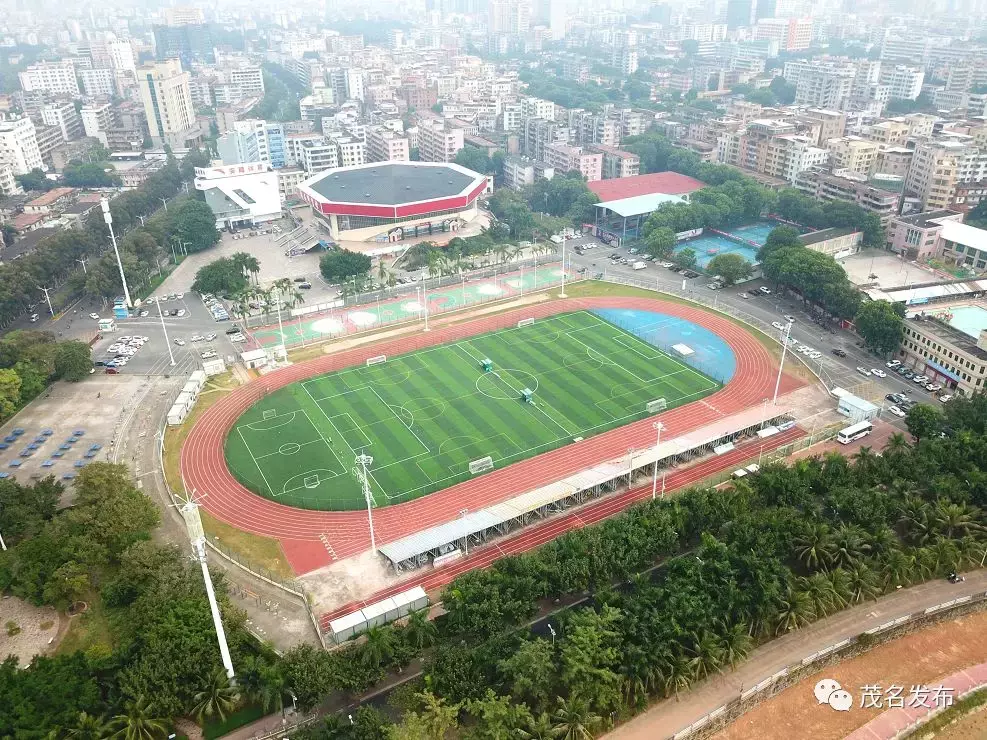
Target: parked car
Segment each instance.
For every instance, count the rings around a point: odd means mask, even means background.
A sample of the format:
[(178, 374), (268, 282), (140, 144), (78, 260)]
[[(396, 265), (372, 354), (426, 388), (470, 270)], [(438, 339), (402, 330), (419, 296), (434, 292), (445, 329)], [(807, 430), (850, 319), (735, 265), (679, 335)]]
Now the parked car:
[(303, 282), (297, 286), (301, 289), (307, 290), (312, 288), (312, 284), (308, 282)]
[(307, 282), (307, 279), (304, 277), (297, 277), (292, 280), (295, 282), (300, 283)]
[(785, 329), (785, 325), (784, 325), (777, 321), (773, 321), (771, 325), (776, 329), (782, 331)]
[(795, 323), (796, 320), (794, 316), (790, 315), (784, 315), (784, 317), (787, 321), (791, 323)]
[(100, 317), (98, 313), (93, 312), (89, 314), (90, 319), (99, 321)]
[(179, 338), (175, 338), (177, 339), (174, 339), (174, 343), (179, 346), (183, 346), (186, 344), (185, 340)]
[(107, 374), (119, 374), (119, 370), (115, 367), (106, 367), (105, 372)]
[(759, 292), (764, 295), (770, 295), (772, 291), (768, 288), (764, 286), (762, 286), (758, 288)]
[(883, 378), (887, 377), (887, 373), (883, 370), (876, 368), (872, 368), (871, 371), (872, 375), (879, 377), (879, 378)]
[(860, 374), (864, 376), (868, 376), (868, 378), (871, 374), (870, 370), (860, 366), (856, 366), (856, 371)]
[(179, 309), (177, 312), (177, 316), (180, 317), (184, 317), (186, 313), (185, 309)]
[(890, 369), (894, 369), (900, 366), (901, 362), (897, 360), (892, 360), (886, 363), (886, 367)]
[(833, 348), (832, 352), (835, 356), (843, 358), (847, 357), (847, 354), (845, 350), (838, 348)]
[(952, 394), (946, 394), (939, 396), (938, 400), (943, 403), (945, 403), (949, 402), (952, 398)]
[(906, 416), (906, 412), (897, 406), (891, 405), (893, 406), (888, 407), (888, 411), (895, 416), (900, 418)]

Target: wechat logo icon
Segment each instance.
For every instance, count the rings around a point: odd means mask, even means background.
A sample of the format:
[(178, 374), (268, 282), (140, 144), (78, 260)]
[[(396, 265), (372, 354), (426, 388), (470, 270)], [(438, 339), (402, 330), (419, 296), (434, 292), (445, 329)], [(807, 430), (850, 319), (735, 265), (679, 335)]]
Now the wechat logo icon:
[(843, 712), (848, 711), (853, 705), (853, 697), (848, 691), (844, 690), (838, 682), (832, 679), (822, 679), (814, 686), (814, 694), (818, 703), (823, 704), (829, 704), (834, 710)]

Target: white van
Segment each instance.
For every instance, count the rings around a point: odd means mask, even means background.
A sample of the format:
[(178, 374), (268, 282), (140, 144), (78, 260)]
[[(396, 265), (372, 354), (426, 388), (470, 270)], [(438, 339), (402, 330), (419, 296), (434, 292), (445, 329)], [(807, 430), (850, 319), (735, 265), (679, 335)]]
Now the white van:
[(748, 471), (742, 467), (741, 469), (735, 470), (731, 475), (732, 478), (736, 480), (746, 477), (748, 475)]
[(647, 265), (644, 261), (637, 261), (632, 264), (632, 269), (637, 270), (645, 269)]

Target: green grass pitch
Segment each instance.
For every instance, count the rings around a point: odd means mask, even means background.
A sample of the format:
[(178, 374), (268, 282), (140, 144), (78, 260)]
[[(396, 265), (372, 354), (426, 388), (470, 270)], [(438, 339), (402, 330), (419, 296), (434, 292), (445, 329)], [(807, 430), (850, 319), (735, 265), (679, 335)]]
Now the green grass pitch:
[[(374, 458), (368, 469), (371, 491), (376, 507), (407, 501), (474, 477), (468, 463), (490, 456), (495, 469), (648, 416), (647, 402), (665, 397), (669, 408), (692, 402), (717, 390), (721, 384), (590, 312), (573, 312), (391, 358), (380, 364), (350, 368), (292, 384), (265, 396), (240, 417), (226, 440), (226, 459), (231, 472), (251, 490), (287, 505), (324, 510), (345, 510), (366, 507), (361, 484), (354, 471), (356, 455), (367, 454)], [(533, 390), (533, 404), (521, 400), (523, 389)], [(482, 360), (492, 360), (492, 371), (484, 372)]]

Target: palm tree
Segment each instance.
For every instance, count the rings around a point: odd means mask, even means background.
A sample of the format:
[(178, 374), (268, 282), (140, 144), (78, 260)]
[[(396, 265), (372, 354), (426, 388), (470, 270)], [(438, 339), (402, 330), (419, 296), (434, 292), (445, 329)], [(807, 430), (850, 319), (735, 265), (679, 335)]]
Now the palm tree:
[(900, 433), (894, 433), (889, 438), (885, 450), (885, 454), (892, 453), (904, 453), (911, 449), (904, 434)]
[(555, 737), (553, 725), (551, 716), (547, 712), (543, 712), (536, 717), (530, 719), (526, 728), (516, 730), (518, 735), (523, 740), (550, 740)]
[(165, 735), (168, 730), (168, 722), (155, 716), (154, 708), (143, 696), (139, 696), (135, 700), (126, 702), (123, 713), (114, 716), (108, 728), (115, 730), (113, 737), (123, 740), (153, 740)]
[(789, 585), (780, 607), (776, 620), (776, 636), (802, 627), (810, 623), (816, 616), (810, 595), (806, 592), (796, 589)]
[(917, 560), (915, 556), (907, 554), (898, 549), (894, 549), (885, 554), (880, 560), (881, 568), (881, 574), (885, 591), (893, 590), (898, 587), (911, 585), (917, 570)]
[(437, 637), (437, 628), (434, 622), (428, 619), (428, 610), (420, 609), (410, 613), (407, 624), (403, 631), (405, 641), (418, 652), (435, 644)]
[(928, 503), (917, 497), (911, 496), (903, 502), (899, 524), (904, 527), (907, 539), (914, 544), (925, 545), (932, 537), (936, 524), (932, 508)]
[(834, 548), (833, 563), (838, 566), (847, 567), (851, 566), (870, 551), (871, 547), (865, 540), (865, 535), (862, 529), (855, 525), (841, 525), (834, 533)]
[(934, 507), (934, 519), (937, 531), (948, 539), (960, 538), (969, 534), (984, 531), (984, 526), (979, 522), (980, 516), (980, 511), (977, 507), (962, 503), (954, 503), (941, 498)]
[(232, 686), (226, 673), (222, 668), (217, 668), (211, 673), (206, 687), (194, 695), (190, 712), (201, 724), (208, 717), (216, 716), (221, 721), (225, 720), (227, 715), (235, 708), (240, 698), (236, 688)]
[(850, 603), (860, 603), (869, 598), (876, 598), (880, 592), (875, 575), (871, 569), (862, 563), (856, 563), (847, 569), (847, 584), (850, 589)]
[(707, 678), (711, 673), (720, 671), (721, 659), (720, 645), (715, 635), (708, 631), (704, 631), (695, 644), (692, 651), (694, 657), (689, 661), (693, 674), (696, 678)]
[(587, 702), (577, 695), (571, 697), (567, 700), (559, 698), (558, 707), (554, 715), (553, 737), (563, 740), (592, 740), (594, 731), (602, 722), (602, 718), (592, 712)]
[(745, 624), (735, 624), (723, 633), (720, 638), (719, 651), (722, 662), (730, 665), (731, 669), (735, 669), (737, 664), (745, 659), (753, 647), (753, 641)]
[(74, 727), (68, 731), (67, 736), (79, 740), (102, 740), (108, 736), (109, 727), (101, 717), (90, 715), (84, 711), (78, 715), (76, 723)]
[(664, 674), (664, 689), (666, 694), (674, 694), (677, 700), (679, 691), (687, 689), (692, 682), (694, 677), (690, 660), (680, 652), (676, 651), (666, 662)]
[(256, 696), (262, 704), (265, 712), (282, 712), (284, 708), (285, 697), (288, 692), (287, 679), (278, 664), (264, 666), (261, 670), (261, 682), (260, 691)]
[(853, 457), (854, 467), (866, 477), (872, 476), (878, 463), (879, 459), (869, 446), (861, 446), (857, 453)]
[(655, 671), (652, 665), (647, 660), (648, 656), (643, 649), (635, 645), (629, 645), (624, 654), (624, 659), (620, 669), (620, 673), (622, 677), (622, 692), (627, 706), (642, 708), (646, 703), (649, 691), (653, 686), (655, 679)]
[(809, 596), (814, 612), (818, 617), (822, 617), (837, 609), (837, 603), (833, 583), (825, 573), (817, 573), (809, 577), (799, 579), (799, 588)]
[(436, 250), (431, 250), (427, 253), (426, 262), (427, 270), (429, 277), (433, 278), (437, 276), (441, 271), (439, 266), (441, 261), (441, 254)]
[(833, 537), (831, 528), (826, 523), (818, 523), (811, 526), (807, 533), (796, 540), (796, 557), (810, 570), (817, 570), (825, 567), (832, 561), (835, 551)]
[(368, 629), (364, 635), (366, 641), (360, 651), (360, 660), (363, 665), (372, 668), (376, 668), (389, 662), (394, 655), (395, 645), (395, 634), (393, 628), (386, 626), (379, 626)]

